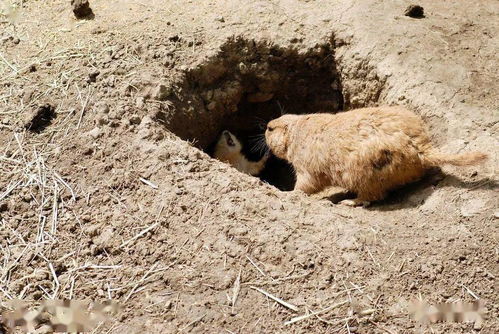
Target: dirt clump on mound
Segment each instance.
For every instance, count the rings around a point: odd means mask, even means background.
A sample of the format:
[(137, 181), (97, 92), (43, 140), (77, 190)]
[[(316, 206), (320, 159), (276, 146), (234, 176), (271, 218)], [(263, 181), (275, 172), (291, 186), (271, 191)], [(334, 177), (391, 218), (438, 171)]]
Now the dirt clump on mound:
[(72, 0), (71, 3), (73, 12), (76, 18), (80, 19), (89, 18), (94, 16), (94, 14), (90, 6), (90, 4), (88, 0)]
[(407, 16), (414, 18), (424, 18), (424, 8), (418, 5), (409, 5), (406, 10), (405, 9), (404, 15)]

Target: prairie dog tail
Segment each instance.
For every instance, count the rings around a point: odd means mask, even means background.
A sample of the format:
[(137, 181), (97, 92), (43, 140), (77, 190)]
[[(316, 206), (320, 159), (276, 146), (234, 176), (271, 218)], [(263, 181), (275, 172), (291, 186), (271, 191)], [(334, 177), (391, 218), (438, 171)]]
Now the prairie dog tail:
[(423, 161), (427, 166), (436, 167), (444, 165), (466, 166), (470, 166), (479, 164), (483, 162), (488, 159), (488, 155), (484, 153), (480, 152), (469, 152), (461, 154), (447, 154), (431, 151), (424, 156)]

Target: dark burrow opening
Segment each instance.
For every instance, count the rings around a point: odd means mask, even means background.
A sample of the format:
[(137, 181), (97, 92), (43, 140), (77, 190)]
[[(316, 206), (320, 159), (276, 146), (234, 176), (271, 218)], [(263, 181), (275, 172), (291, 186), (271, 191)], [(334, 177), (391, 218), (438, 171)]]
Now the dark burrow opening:
[[(222, 131), (227, 130), (234, 134), (243, 144), (242, 154), (250, 161), (259, 161), (265, 152), (262, 148), (263, 134), (267, 122), (285, 113), (302, 114), (324, 112), (336, 112), (343, 109), (343, 99), (341, 82), (336, 68), (333, 43), (326, 43), (301, 52), (293, 48), (285, 48), (265, 42), (257, 42), (240, 38), (234, 38), (223, 45), (217, 54), (198, 66), (186, 72), (185, 80), (174, 88), (176, 94), (172, 98), (176, 111), (164, 116), (168, 129), (183, 139), (189, 141), (199, 148), (212, 155)], [(281, 190), (292, 190), (295, 182), (294, 171), (288, 163), (271, 155), (265, 167), (257, 177)]]

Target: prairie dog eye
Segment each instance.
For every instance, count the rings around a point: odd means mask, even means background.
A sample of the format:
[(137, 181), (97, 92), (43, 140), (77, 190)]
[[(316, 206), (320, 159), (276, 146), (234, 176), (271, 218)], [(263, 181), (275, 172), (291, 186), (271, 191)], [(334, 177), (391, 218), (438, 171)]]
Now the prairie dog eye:
[(275, 128), (271, 126), (267, 125), (267, 131), (272, 132)]

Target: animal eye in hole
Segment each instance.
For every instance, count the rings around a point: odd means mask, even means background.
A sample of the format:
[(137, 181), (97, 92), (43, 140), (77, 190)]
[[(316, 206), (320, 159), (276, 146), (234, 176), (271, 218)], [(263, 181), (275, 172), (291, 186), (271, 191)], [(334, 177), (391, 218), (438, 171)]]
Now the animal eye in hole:
[(271, 132), (272, 131), (274, 130), (274, 127), (268, 126), (267, 127), (267, 131)]
[(232, 146), (232, 147), (236, 145), (235, 144), (230, 134), (226, 132), (224, 134), (226, 138), (227, 145)]

